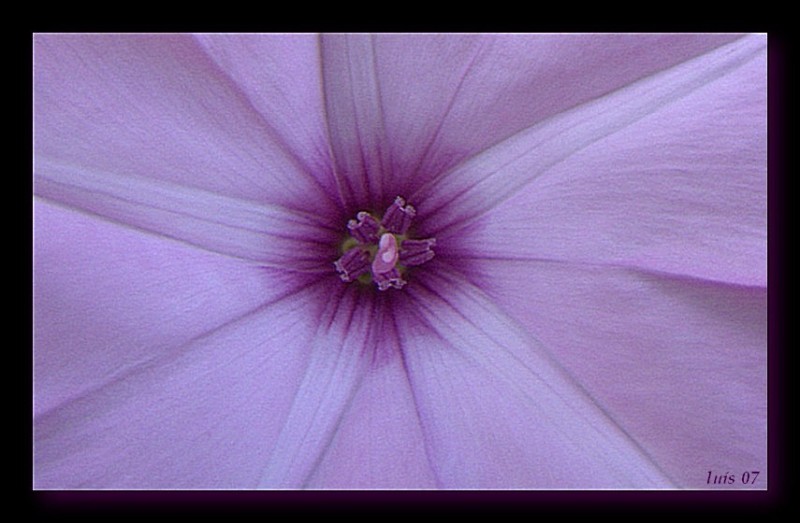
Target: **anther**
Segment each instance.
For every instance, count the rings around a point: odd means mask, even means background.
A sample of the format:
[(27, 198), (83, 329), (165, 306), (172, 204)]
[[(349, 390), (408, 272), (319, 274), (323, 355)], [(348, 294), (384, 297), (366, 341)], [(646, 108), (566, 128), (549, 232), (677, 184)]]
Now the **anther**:
[(356, 239), (359, 243), (366, 244), (374, 243), (378, 241), (378, 232), (380, 228), (378, 221), (367, 212), (362, 211), (357, 214), (356, 220), (349, 220), (347, 227), (352, 237)]
[(386, 230), (395, 234), (405, 234), (409, 227), (416, 213), (414, 207), (406, 204), (405, 200), (401, 197), (397, 196), (392, 204), (386, 211), (382, 220), (381, 224)]
[(401, 289), (407, 282), (402, 277), (396, 268), (392, 268), (390, 271), (383, 273), (373, 273), (373, 281), (377, 284), (379, 291), (384, 291), (392, 287), (396, 289)]
[(355, 281), (361, 275), (370, 271), (370, 264), (369, 255), (363, 248), (355, 247), (349, 250), (334, 263), (336, 269), (342, 281), (347, 282)]
[(414, 266), (421, 265), (434, 258), (434, 252), (431, 248), (436, 244), (435, 238), (427, 238), (429, 239), (414, 240), (408, 239), (403, 241), (400, 248), (399, 257), (399, 264), (406, 266)]

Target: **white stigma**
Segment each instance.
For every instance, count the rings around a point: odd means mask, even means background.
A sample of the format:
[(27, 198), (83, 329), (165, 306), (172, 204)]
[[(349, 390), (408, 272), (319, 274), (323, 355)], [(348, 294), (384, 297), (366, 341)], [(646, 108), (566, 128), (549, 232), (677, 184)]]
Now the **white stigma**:
[(399, 257), (398, 247), (396, 239), (394, 235), (390, 233), (384, 233), (379, 240), (378, 250), (372, 264), (373, 273), (382, 274), (392, 270), (395, 266)]

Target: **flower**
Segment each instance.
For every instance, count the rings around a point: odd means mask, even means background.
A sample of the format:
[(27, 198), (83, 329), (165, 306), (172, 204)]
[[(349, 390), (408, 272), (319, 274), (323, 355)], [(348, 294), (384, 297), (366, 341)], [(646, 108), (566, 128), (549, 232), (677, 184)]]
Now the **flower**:
[[(34, 480), (39, 488), (720, 488), (766, 488), (765, 35), (37, 35), (34, 42), (35, 192), (35, 352)], [(386, 285), (342, 278), (352, 221), (379, 219), (399, 196), (416, 209), (409, 233), (434, 255), (421, 266), (402, 266), (404, 235), (388, 229), (357, 247), (367, 280), (398, 271)]]

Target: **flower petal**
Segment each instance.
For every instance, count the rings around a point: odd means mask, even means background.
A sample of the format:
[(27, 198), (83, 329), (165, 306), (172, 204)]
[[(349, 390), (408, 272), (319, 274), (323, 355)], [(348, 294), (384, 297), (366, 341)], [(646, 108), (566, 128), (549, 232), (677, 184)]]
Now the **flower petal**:
[(293, 285), (271, 271), (127, 228), (42, 201), (35, 203), (34, 254), (34, 301), (35, 411), (41, 414), (71, 398), (86, 393), (151, 360), (253, 310), (263, 303), (291, 291)]
[(254, 488), (282, 428), (307, 362), (313, 329), (306, 313), (310, 303), (306, 292), (267, 304), (249, 315), (194, 340), (177, 350), (169, 351), (107, 384), (36, 418), (34, 430), (35, 488)]
[(458, 245), (464, 255), (517, 259), (548, 259), (633, 266), (651, 270), (746, 285), (766, 286), (766, 56), (760, 53), (740, 67), (567, 158), (484, 216), (470, 234), (461, 234)]
[(34, 40), (35, 150), (37, 162), (44, 159), (93, 171), (152, 178), (232, 197), (257, 200), (296, 208), (310, 198), (318, 199), (320, 208), (330, 201), (318, 183), (274, 137), (273, 125), (268, 125), (248, 100), (189, 35), (37, 35)]
[(699, 57), (648, 77), (604, 97), (584, 104), (523, 131), (466, 162), (409, 198), (430, 215), (424, 226), (426, 235), (439, 236), (438, 232), (458, 224), (478, 219), (514, 194), (549, 169), (585, 148), (690, 95), (696, 91), (750, 63), (763, 57), (766, 41), (762, 34), (742, 38)]
[(735, 39), (734, 35), (557, 35), (378, 35), (374, 43), (375, 70), (380, 88), (388, 151), (394, 173), (422, 182), (445, 172), (462, 161), (522, 130), (568, 109), (604, 95), (627, 84)]
[(297, 488), (306, 486), (309, 478), (331, 440), (364, 375), (375, 340), (375, 310), (368, 296), (342, 284), (337, 280), (331, 278), (332, 286), (319, 287), (320, 302), (329, 304), (315, 322), (318, 328), (310, 347), (311, 359), (271, 458), (264, 469), (259, 486), (263, 488)]
[(322, 219), (313, 215), (279, 207), (242, 200), (149, 178), (93, 172), (47, 161), (37, 162), (37, 174), (34, 187), (37, 195), (140, 229), (179, 240), (215, 252), (256, 262), (262, 265), (293, 271), (313, 271), (328, 270), (327, 262), (333, 232), (321, 225)]
[(540, 345), (528, 336), (491, 303), (483, 293), (459, 277), (447, 277), (430, 274), (425, 276), (425, 285), (408, 286), (416, 308), (398, 315), (398, 327), (426, 438), (426, 443), (441, 485), (448, 488), (564, 488), (651, 487), (668, 486), (670, 482), (626, 434), (617, 427), (546, 353)]
[(309, 488), (366, 489), (381, 489), (436, 488), (436, 480), (426, 453), (422, 429), (400, 350), (392, 318), (384, 318), (380, 337), (383, 356), (372, 360), (364, 379), (347, 410), (330, 444), (308, 483)]
[[(708, 488), (708, 472), (736, 474), (736, 488), (766, 488), (766, 291), (762, 288), (724, 285), (622, 268), (560, 263), (482, 260), (481, 267), (490, 275), (485, 284), (496, 303), (551, 349), (557, 360), (575, 377), (621, 427), (633, 437), (680, 486), (692, 488)], [(740, 481), (742, 472), (756, 470), (762, 474), (755, 484), (743, 485)]]

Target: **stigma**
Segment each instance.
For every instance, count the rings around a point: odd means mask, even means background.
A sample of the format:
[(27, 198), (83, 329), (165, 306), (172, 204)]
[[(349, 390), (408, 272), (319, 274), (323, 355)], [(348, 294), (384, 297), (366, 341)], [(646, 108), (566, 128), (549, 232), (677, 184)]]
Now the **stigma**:
[(379, 240), (378, 248), (371, 266), (372, 274), (384, 274), (394, 269), (399, 257), (397, 241), (395, 236), (390, 233), (384, 233)]
[(374, 283), (381, 292), (391, 288), (400, 289), (406, 285), (405, 275), (408, 267), (421, 265), (431, 260), (434, 256), (433, 248), (436, 242), (434, 238), (416, 239), (409, 238), (408, 232), (416, 213), (415, 208), (407, 203), (404, 198), (397, 196), (380, 220), (366, 211), (362, 211), (347, 223), (348, 236), (341, 244), (342, 256), (334, 262), (334, 266), (341, 280), (346, 283), (357, 281), (363, 283)]

